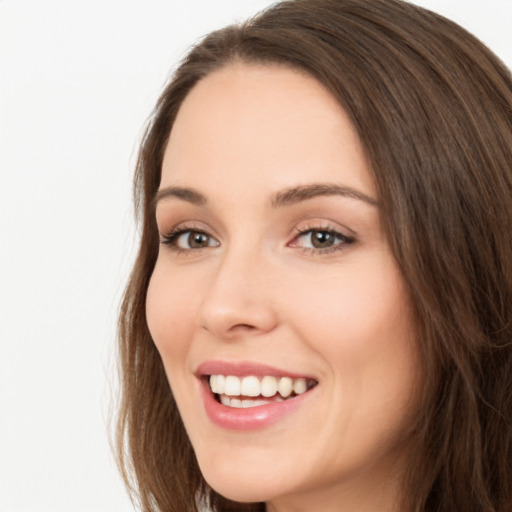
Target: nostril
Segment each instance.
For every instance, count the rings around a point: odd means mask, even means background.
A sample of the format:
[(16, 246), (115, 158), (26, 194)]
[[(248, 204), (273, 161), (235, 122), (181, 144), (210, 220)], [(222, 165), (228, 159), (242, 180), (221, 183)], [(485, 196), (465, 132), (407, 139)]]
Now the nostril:
[(256, 329), (256, 327), (252, 325), (248, 324), (236, 324), (230, 328), (230, 331), (252, 331)]

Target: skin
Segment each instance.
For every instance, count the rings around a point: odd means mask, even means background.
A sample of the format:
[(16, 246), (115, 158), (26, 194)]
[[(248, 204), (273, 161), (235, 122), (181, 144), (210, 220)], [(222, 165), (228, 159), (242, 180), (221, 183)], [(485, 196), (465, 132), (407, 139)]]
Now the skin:
[[(193, 204), (188, 198), (168, 196), (157, 202), (156, 219), (162, 238), (175, 229), (205, 232), (206, 247), (190, 248), (188, 233), (161, 247), (147, 294), (147, 318), (151, 334), (164, 362), (170, 384), (205, 479), (218, 492), (236, 501), (266, 501), (269, 512), (396, 511), (403, 461), (408, 451), (408, 432), (413, 414), (419, 370), (414, 325), (403, 280), (382, 229), (377, 194), (357, 135), (346, 114), (324, 88), (311, 77), (283, 67), (235, 63), (209, 75), (192, 90), (183, 103), (172, 130), (163, 161), (161, 191), (171, 186), (191, 188), (203, 194), (208, 204)], [(209, 360), (248, 361), (276, 366), (301, 375), (313, 376), (318, 382), (305, 404), (267, 428), (250, 431), (229, 431), (213, 424), (207, 417), (194, 373), (201, 362)], [(271, 200), (282, 190), (319, 183), (347, 187), (369, 199), (326, 193), (276, 206)], [(335, 237), (330, 249), (312, 247), (312, 235), (327, 229), (352, 238), (352, 244)]]

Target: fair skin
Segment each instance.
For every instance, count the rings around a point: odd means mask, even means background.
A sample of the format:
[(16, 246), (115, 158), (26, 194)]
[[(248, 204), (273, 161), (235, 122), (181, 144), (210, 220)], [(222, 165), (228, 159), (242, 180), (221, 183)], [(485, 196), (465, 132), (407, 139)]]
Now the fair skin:
[[(365, 512), (396, 512), (402, 466), (408, 447), (406, 433), (410, 427), (418, 369), (414, 327), (404, 283), (383, 231), (376, 192), (357, 136), (345, 112), (315, 79), (283, 67), (234, 63), (209, 75), (189, 93), (178, 114), (165, 151), (156, 215), (162, 242), (147, 294), (148, 326), (162, 359), (179, 409), (205, 479), (219, 493), (237, 501), (264, 501), (271, 512)], [(230, 373), (230, 368), (241, 377), (256, 373), (260, 380), (265, 373), (304, 379), (311, 388), (294, 398), (259, 409), (277, 411), (272, 420), (220, 403), (209, 387), (205, 368), (215, 368), (209, 373)]]

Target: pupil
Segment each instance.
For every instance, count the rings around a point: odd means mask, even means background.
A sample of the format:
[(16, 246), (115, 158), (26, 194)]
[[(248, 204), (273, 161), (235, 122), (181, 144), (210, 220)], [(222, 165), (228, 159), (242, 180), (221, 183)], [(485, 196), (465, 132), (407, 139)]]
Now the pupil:
[(327, 246), (331, 246), (333, 242), (333, 237), (331, 233), (323, 231), (324, 232), (320, 231), (321, 232), (315, 232), (313, 235), (312, 241), (312, 245), (316, 248), (322, 248)]
[(200, 233), (191, 233), (189, 236), (189, 246), (192, 248), (198, 248), (207, 246), (208, 238), (205, 234)]

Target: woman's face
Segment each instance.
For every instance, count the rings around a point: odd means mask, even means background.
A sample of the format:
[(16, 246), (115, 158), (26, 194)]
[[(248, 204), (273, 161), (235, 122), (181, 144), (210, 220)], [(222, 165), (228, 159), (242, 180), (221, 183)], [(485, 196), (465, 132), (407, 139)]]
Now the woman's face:
[[(376, 192), (357, 136), (346, 114), (320, 84), (312, 78), (283, 67), (234, 64), (209, 75), (190, 92), (180, 110), (165, 151), (156, 215), (162, 243), (147, 295), (147, 317), (150, 331), (162, 358), (173, 393), (205, 479), (218, 492), (236, 501), (268, 501), (270, 510), (285, 510), (298, 503), (307, 510), (329, 510), (328, 501), (359, 504), (375, 501), (382, 512), (393, 497), (407, 443), (404, 436), (411, 423), (413, 397), (418, 371), (416, 342), (405, 285), (384, 234)], [(213, 374), (214, 392), (208, 383)]]

